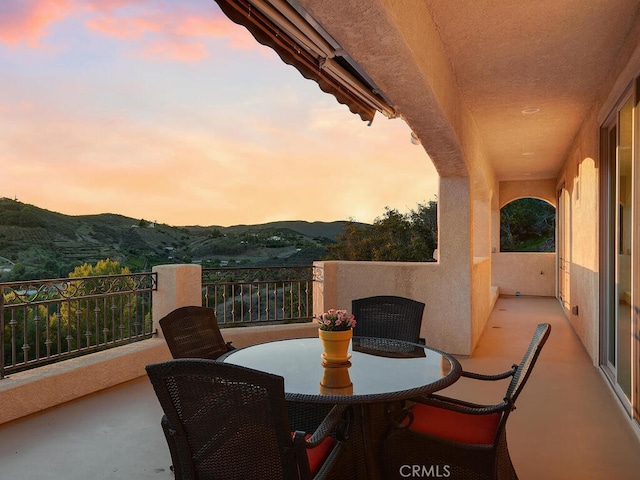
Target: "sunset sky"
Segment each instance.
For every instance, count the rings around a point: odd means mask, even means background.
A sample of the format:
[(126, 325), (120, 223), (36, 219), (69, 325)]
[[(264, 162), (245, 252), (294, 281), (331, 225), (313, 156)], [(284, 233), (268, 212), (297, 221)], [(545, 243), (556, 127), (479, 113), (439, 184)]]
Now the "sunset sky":
[(401, 119), (389, 120), (379, 113), (370, 126), (279, 59), (272, 50), (257, 43), (245, 29), (227, 20), (213, 0), (0, 0), (0, 195), (68, 215), (115, 213), (177, 226), (254, 224), (280, 220), (334, 221), (352, 219), (367, 223), (382, 215), (386, 206), (405, 212), (436, 197), (438, 176), (422, 147), (410, 144), (410, 130)]

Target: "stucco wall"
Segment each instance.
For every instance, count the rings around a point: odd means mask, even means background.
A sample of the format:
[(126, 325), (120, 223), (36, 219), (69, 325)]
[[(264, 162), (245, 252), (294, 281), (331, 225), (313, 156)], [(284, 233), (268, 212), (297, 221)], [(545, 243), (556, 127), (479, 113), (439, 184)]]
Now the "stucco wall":
[(422, 263), (329, 261), (331, 262), (315, 262), (314, 265), (323, 271), (323, 280), (316, 283), (314, 293), (314, 310), (325, 311), (330, 308), (338, 308), (351, 310), (351, 303), (354, 299), (377, 295), (396, 295), (414, 299), (425, 303), (421, 334), (428, 345), (454, 354), (469, 355), (471, 350), (470, 335), (470, 290), (457, 284), (455, 277), (448, 275), (443, 265), (436, 263)]
[(509, 295), (516, 295), (516, 294), (538, 296), (556, 296), (556, 253), (518, 252), (508, 253), (492, 253), (492, 284), (498, 287), (500, 294)]
[(490, 257), (475, 257), (472, 270), (472, 292), (471, 290), (472, 304), (471, 339), (471, 351), (472, 353), (486, 325), (486, 323), (498, 297), (498, 289), (493, 286), (491, 280), (492, 265)]
[[(597, 97), (592, 110), (585, 116), (583, 124), (571, 147), (562, 171), (558, 178), (558, 186), (564, 185), (569, 195), (570, 203), (568, 210), (570, 229), (567, 233), (569, 247), (566, 255), (570, 263), (570, 301), (572, 307), (578, 306), (578, 314), (569, 313), (570, 322), (583, 343), (595, 364), (599, 364), (599, 333), (600, 307), (599, 299), (601, 286), (600, 281), (599, 209), (600, 205), (599, 192), (600, 172), (602, 168), (600, 156), (600, 129), (636, 76), (640, 73), (640, 25), (635, 25), (616, 59), (616, 65), (609, 73), (608, 81)], [(636, 252), (636, 261), (640, 261), (640, 252)], [(640, 274), (636, 272), (636, 281), (640, 280)], [(634, 228), (636, 237), (638, 229)]]
[[(146, 376), (145, 366), (152, 363), (170, 360), (171, 355), (164, 339), (159, 337), (139, 342), (10, 375), (0, 382), (0, 424), (13, 421), (135, 379)], [(234, 346), (240, 347), (280, 339), (317, 336), (317, 326), (312, 323), (300, 324), (261, 326), (227, 329), (221, 330), (226, 341), (232, 341)]]
[(524, 198), (535, 198), (547, 201), (547, 202), (556, 207), (556, 179), (546, 179), (544, 180), (512, 181), (503, 181), (499, 182), (499, 204), (500, 208), (514, 200)]

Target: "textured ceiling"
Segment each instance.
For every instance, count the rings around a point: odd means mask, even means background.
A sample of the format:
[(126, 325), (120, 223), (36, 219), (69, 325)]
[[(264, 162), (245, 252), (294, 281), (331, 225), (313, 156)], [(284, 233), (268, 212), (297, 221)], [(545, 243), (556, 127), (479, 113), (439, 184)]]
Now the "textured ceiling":
[[(630, 33), (638, 34), (640, 0), (287, 0), (302, 5), (307, 12), (334, 37), (389, 97), (423, 142), (425, 149), (452, 152), (442, 161), (433, 161), (441, 174), (456, 175), (461, 172), (460, 165), (455, 165), (455, 146), (439, 118), (432, 113), (438, 108), (428, 90), (430, 82), (456, 82), (457, 95), (443, 99), (446, 103), (459, 102), (469, 112), (477, 127), (489, 161), (493, 164), (497, 180), (556, 179), (569, 153), (569, 149), (585, 116), (610, 85), (610, 72)], [(432, 49), (433, 33), (437, 36), (451, 73), (427, 71), (437, 67), (430, 55), (441, 51)]]
[[(639, 0), (538, 0), (534, 2), (503, 0), (426, 0), (452, 66), (463, 100), (476, 122), (498, 179), (553, 178), (558, 174), (575, 134), (607, 75), (634, 22), (638, 22)], [(539, 109), (536, 113), (522, 113), (528, 109)]]

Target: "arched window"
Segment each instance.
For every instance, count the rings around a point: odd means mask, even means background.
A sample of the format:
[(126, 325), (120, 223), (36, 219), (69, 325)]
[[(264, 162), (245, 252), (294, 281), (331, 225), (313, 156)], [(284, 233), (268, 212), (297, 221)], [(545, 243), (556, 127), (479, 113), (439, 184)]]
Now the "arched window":
[(505, 252), (555, 252), (555, 228), (556, 210), (554, 206), (545, 201), (533, 198), (521, 198), (506, 204), (500, 211), (500, 251)]

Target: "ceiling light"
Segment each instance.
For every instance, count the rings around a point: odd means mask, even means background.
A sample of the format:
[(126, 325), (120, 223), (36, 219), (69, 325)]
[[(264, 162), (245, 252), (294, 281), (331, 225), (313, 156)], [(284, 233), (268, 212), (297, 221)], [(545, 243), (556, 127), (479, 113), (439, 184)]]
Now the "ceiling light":
[(525, 115), (538, 113), (540, 111), (539, 108), (529, 108), (522, 110), (522, 114), (526, 114)]
[(525, 156), (531, 156), (535, 154), (535, 153), (531, 151), (526, 151), (528, 152), (523, 152), (522, 155)]

